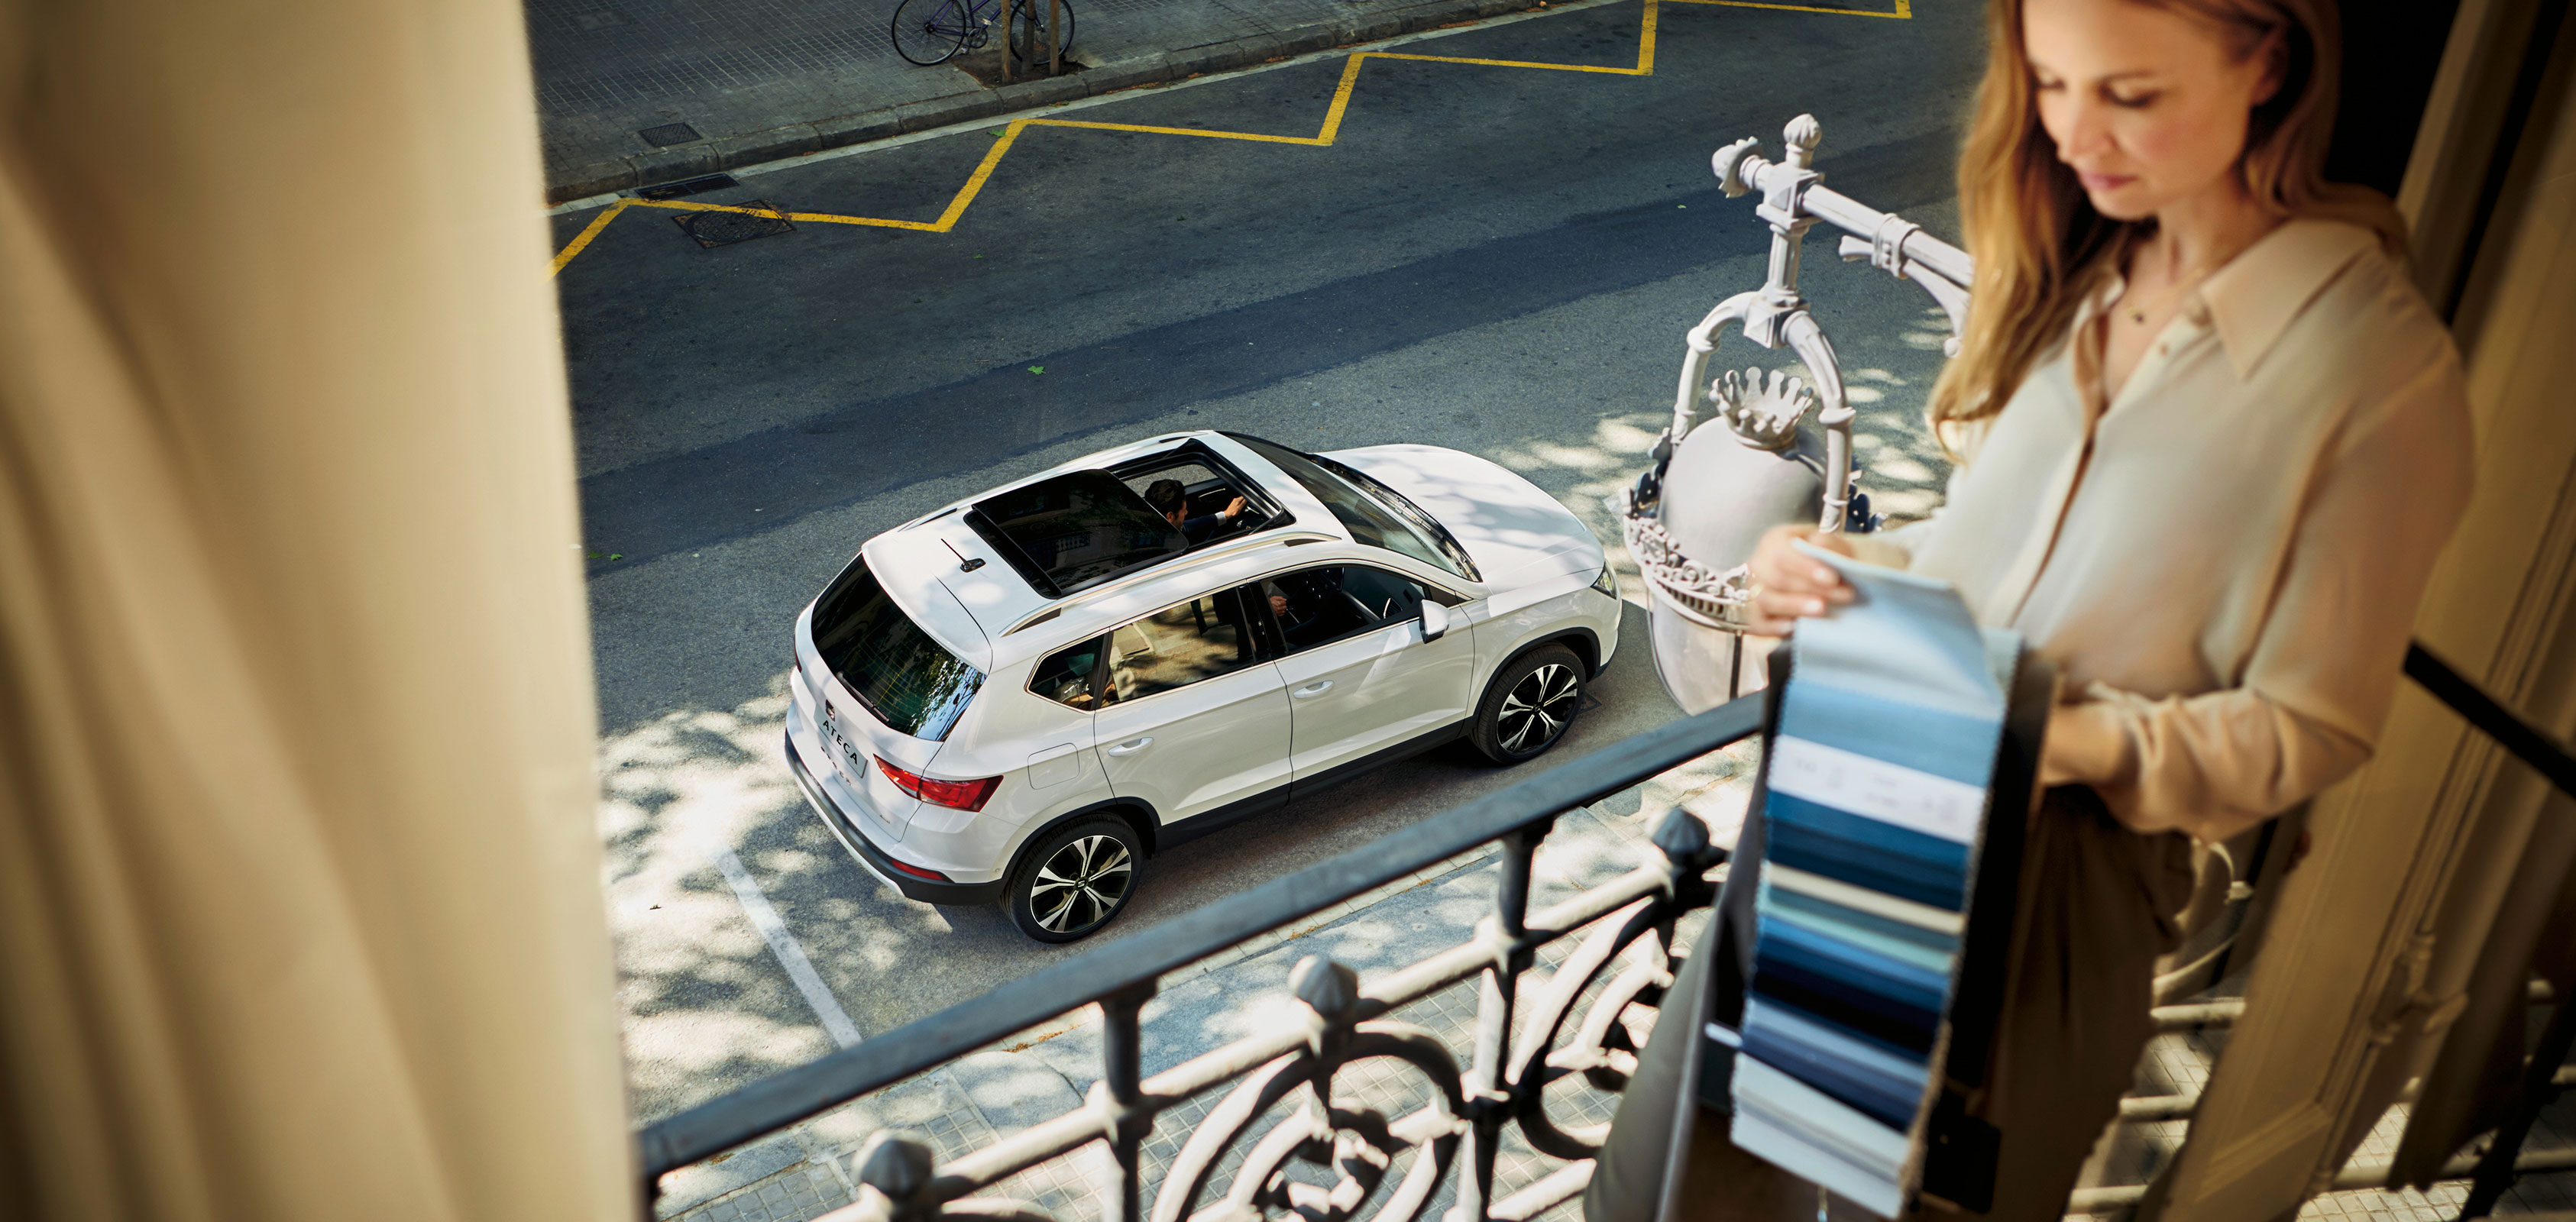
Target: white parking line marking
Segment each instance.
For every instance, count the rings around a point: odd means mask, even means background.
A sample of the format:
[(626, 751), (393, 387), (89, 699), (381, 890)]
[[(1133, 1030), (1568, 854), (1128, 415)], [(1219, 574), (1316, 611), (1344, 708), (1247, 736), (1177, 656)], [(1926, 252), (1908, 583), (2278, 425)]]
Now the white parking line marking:
[(714, 863), (726, 879), (746, 913), (837, 1045), (846, 1048), (862, 1041), (860, 1031), (829, 990), (802, 947), (735, 853), (728, 848), (713, 853)]

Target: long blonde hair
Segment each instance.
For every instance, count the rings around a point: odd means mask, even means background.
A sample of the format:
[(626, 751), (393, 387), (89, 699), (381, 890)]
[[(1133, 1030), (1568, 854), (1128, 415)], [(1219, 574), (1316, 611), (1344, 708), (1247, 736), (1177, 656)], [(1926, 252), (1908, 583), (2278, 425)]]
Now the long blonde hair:
[[(2000, 411), (2038, 359), (2064, 336), (2081, 301), (2142, 229), (2098, 214), (2039, 121), (2022, 33), (2025, 0), (1989, 0), (1990, 61), (1976, 100), (1957, 175), (1965, 239), (1976, 261), (1972, 304), (1959, 353), (1944, 369), (1932, 391), (1926, 412), (1936, 439), (1952, 453), (1969, 426)], [(2363, 187), (2326, 182), (2322, 173), (2337, 108), (2341, 43), (2335, 0), (2127, 0), (2193, 16), (2225, 30), (2238, 57), (2260, 53), (2276, 35), (2283, 58), (2279, 90), (2253, 110), (2237, 171), (2252, 198), (2283, 217), (2324, 216), (2362, 224), (2376, 231), (2393, 256), (2404, 257), (2404, 225), (2385, 196)]]

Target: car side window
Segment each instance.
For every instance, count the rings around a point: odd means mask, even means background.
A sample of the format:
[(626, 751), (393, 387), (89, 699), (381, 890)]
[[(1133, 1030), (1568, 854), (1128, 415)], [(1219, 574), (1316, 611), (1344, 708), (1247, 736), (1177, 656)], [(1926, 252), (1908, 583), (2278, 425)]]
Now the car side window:
[(1427, 598), (1450, 604), (1454, 598), (1392, 573), (1364, 565), (1346, 564), (1314, 567), (1284, 574), (1260, 583), (1278, 623), (1287, 652), (1295, 652), (1420, 615), (1420, 604)]
[(1117, 629), (1107, 637), (1110, 681), (1104, 704), (1134, 700), (1243, 669), (1259, 661), (1253, 636), (1249, 631), (1239, 590), (1229, 589), (1181, 603)]
[(1090, 711), (1098, 707), (1096, 685), (1105, 638), (1094, 638), (1065, 648), (1043, 659), (1033, 671), (1028, 689), (1038, 695), (1079, 710)]

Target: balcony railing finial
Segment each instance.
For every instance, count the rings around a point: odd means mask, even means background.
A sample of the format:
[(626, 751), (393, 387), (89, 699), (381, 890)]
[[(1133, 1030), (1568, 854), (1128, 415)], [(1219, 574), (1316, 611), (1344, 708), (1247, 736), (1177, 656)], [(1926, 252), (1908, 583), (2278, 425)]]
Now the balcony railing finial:
[(936, 1217), (940, 1211), (936, 1202), (928, 1200), (926, 1192), (933, 1177), (935, 1156), (924, 1135), (906, 1130), (884, 1130), (872, 1136), (856, 1157), (856, 1178), (863, 1187), (858, 1207), (863, 1217), (893, 1222)]
[(1651, 835), (1652, 842), (1675, 866), (1687, 868), (1699, 865), (1711, 846), (1706, 825), (1698, 818), (1677, 807), (1668, 812)]
[(1303, 958), (1292, 968), (1290, 979), (1292, 993), (1326, 1022), (1339, 1023), (1349, 1019), (1357, 1006), (1359, 995), (1357, 976), (1353, 969), (1325, 958), (1310, 955)]

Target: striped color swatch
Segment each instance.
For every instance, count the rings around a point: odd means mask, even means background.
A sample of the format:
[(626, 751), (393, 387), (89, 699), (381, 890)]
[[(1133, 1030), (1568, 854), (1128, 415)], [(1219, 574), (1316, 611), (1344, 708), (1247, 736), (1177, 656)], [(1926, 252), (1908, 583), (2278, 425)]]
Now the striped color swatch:
[(1766, 764), (1763, 809), (1768, 831), (1757, 894), (1754, 960), (1732, 1084), (1735, 1144), (1882, 1216), (1898, 1215), (1921, 1172), (1924, 1120), (1935, 1096), (1979, 842), (2006, 705), (1996, 663), (2010, 664), (2015, 642), (1989, 639), (1946, 586), (1834, 558), (1862, 596), (1840, 614), (1801, 625)]

